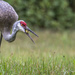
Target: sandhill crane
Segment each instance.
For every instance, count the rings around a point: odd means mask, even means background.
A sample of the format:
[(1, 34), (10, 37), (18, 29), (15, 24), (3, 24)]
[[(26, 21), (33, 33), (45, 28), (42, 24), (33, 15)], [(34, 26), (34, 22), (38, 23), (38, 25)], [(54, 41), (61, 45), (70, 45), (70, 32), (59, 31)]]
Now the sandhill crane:
[[(10, 42), (14, 41), (16, 37), (17, 32), (20, 31), (24, 32), (30, 39), (34, 42), (32, 38), (30, 36), (28, 32), (29, 31), (38, 37), (38, 35), (30, 29), (28, 28), (26, 22), (22, 20), (18, 20), (18, 15), (12, 6), (8, 3), (2, 0), (0, 0), (0, 29), (1, 35), (0, 40), (0, 44), (1, 46), (2, 36), (6, 41)], [(12, 33), (10, 33), (10, 32), (12, 28)]]

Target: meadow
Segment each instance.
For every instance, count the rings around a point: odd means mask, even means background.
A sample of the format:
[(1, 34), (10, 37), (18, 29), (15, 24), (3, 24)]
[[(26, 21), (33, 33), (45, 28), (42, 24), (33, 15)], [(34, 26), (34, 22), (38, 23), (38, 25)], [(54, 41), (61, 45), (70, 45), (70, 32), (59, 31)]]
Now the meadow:
[(20, 33), (20, 32), (17, 34), (16, 39), (14, 42), (10, 43), (7, 42), (3, 39), (1, 48), (0, 49), (1, 50), (0, 57), (0, 75), (75, 75), (75, 31), (68, 31), (58, 32), (54, 32), (47, 30), (37, 30), (39, 31), (35, 31), (39, 36), (39, 38), (38, 38), (32, 34), (30, 32), (30, 34), (34, 40), (35, 42), (35, 44), (33, 43), (32, 42), (26, 35), (23, 34), (25, 33)]

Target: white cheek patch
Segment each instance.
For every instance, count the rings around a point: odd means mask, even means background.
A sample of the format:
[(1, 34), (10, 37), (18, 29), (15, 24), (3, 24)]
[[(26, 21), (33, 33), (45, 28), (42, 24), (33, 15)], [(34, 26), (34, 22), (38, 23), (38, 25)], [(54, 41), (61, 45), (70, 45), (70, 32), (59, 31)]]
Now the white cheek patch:
[(19, 30), (25, 32), (25, 30), (21, 25), (19, 22), (18, 25)]

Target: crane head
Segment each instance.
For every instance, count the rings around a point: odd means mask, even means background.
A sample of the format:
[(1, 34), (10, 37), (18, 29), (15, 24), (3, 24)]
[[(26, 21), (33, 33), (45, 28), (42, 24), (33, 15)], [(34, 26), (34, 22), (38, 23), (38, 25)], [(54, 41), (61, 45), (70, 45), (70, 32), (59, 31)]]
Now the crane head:
[(25, 33), (32, 41), (34, 44), (34, 42), (30, 35), (29, 36), (29, 32), (33, 33), (34, 35), (38, 37), (38, 35), (34, 32), (27, 26), (26, 22), (22, 21), (21, 20), (18, 24), (18, 26), (19, 30)]

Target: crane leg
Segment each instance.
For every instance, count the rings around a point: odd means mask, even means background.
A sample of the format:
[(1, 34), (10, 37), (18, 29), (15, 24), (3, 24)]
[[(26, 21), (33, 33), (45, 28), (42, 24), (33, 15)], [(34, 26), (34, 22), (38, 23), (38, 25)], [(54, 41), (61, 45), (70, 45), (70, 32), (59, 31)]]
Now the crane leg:
[(2, 34), (1, 32), (0, 41), (0, 45), (1, 47), (2, 38)]
[[(1, 32), (0, 41), (0, 48), (1, 46), (2, 38), (2, 34)], [(0, 54), (1, 52), (1, 47), (0, 49)]]

